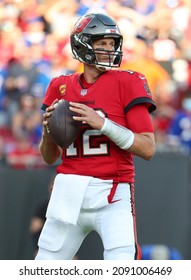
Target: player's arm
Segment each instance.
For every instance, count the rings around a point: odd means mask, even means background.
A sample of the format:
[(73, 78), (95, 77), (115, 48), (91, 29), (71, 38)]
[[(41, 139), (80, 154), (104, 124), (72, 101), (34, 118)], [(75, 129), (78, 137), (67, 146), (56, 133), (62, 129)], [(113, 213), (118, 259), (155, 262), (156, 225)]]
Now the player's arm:
[(42, 137), (39, 145), (39, 149), (44, 161), (48, 164), (52, 164), (57, 161), (61, 154), (61, 150), (52, 140), (44, 127)]
[(154, 156), (155, 152), (155, 138), (153, 133), (148, 133), (144, 132), (146, 133), (134, 133), (134, 141), (133, 143), (128, 150), (130, 152), (135, 155), (140, 157), (146, 160), (149, 160)]
[(51, 111), (53, 111), (55, 102), (52, 105), (47, 108), (45, 113), (43, 115), (43, 131), (41, 140), (39, 145), (39, 149), (42, 156), (44, 160), (47, 164), (52, 164), (57, 161), (61, 154), (61, 148), (54, 143), (49, 134), (47, 130), (48, 120), (48, 119), (51, 115)]
[(153, 126), (151, 118), (147, 108), (144, 104), (140, 104), (132, 107), (128, 112), (126, 116), (127, 124), (128, 129), (124, 127), (119, 126), (118, 124), (114, 123), (110, 120), (106, 119), (102, 128), (101, 127), (101, 131), (107, 136), (116, 144), (122, 149), (127, 150), (133, 154), (142, 158), (146, 160), (150, 160), (154, 156), (155, 152), (155, 139), (153, 131)]
[(155, 142), (153, 130), (152, 122), (147, 109), (145, 105), (138, 105), (128, 111), (127, 116), (127, 128), (123, 127), (112, 121), (107, 118), (103, 118), (96, 113), (93, 109), (83, 104), (70, 102), (71, 107), (69, 108), (80, 115), (72, 118), (79, 121), (83, 121), (87, 123), (92, 127), (101, 131), (105, 135), (110, 138), (113, 142), (123, 150), (127, 150), (135, 155), (140, 157), (146, 160), (150, 160), (153, 156), (155, 152)]
[(127, 113), (126, 117), (127, 123), (127, 127), (134, 132), (134, 141), (132, 145), (129, 149), (130, 152), (140, 157), (148, 160), (152, 158), (154, 156), (156, 147), (155, 146), (155, 140), (153, 124), (152, 122), (151, 115), (149, 114), (147, 106), (143, 104), (139, 104), (141, 105), (136, 105), (131, 108)]
[(144, 132), (138, 133), (134, 132), (131, 130), (121, 126), (114, 122), (106, 118), (103, 126), (100, 131), (105, 135), (110, 138), (113, 142), (123, 150), (127, 150), (133, 154), (142, 158), (146, 160), (150, 160), (153, 156), (155, 152), (155, 145), (154, 134), (150, 132)]

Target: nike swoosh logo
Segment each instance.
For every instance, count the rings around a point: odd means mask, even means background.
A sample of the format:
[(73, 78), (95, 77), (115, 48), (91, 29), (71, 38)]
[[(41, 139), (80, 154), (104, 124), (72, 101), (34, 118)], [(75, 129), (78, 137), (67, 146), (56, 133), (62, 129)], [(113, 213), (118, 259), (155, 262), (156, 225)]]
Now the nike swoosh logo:
[(113, 200), (109, 203), (111, 204), (122, 200), (120, 199), (116, 200)]

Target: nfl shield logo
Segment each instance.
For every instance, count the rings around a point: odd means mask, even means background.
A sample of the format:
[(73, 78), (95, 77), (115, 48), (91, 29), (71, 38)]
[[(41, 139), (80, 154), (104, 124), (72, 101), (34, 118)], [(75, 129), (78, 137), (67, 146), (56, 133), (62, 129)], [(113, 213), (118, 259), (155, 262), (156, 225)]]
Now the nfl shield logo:
[(87, 89), (82, 89), (80, 94), (83, 96), (85, 96), (87, 93)]

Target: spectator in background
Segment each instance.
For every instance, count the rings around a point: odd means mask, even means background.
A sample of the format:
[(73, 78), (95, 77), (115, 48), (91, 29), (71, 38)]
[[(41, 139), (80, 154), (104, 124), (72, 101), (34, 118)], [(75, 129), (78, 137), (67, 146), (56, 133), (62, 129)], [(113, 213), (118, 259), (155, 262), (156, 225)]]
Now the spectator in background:
[(20, 3), (16, 2), (19, 7), (20, 12), (18, 18), (17, 22), (19, 27), (23, 33), (27, 32), (28, 31), (29, 33), (30, 28), (28, 28), (28, 25), (30, 25), (30, 23), (37, 21), (41, 22), (41, 27), (39, 24), (40, 29), (46, 34), (49, 34), (47, 33), (51, 32), (49, 23), (47, 22), (45, 18), (45, 14), (48, 9), (48, 2), (50, 2), (51, 1), (46, 1), (30, 0), (26, 1), (20, 0)]
[(184, 93), (184, 95), (182, 101), (182, 108), (176, 112), (176, 113), (171, 123), (167, 136), (167, 143), (170, 148), (175, 151), (182, 151), (187, 153), (191, 153), (191, 88), (188, 88)]
[(1, 66), (3, 68), (7, 66), (9, 61), (13, 58), (14, 52), (14, 45), (17, 40), (20, 39), (20, 34), (21, 34), (19, 29), (11, 24), (12, 25), (7, 24), (4, 22), (0, 24), (0, 68)]
[(48, 23), (50, 26), (51, 32), (55, 34), (59, 39), (68, 38), (71, 29), (73, 25), (77, 19), (77, 15), (76, 14), (78, 7), (78, 3), (74, 0), (70, 0), (70, 4), (66, 1), (60, 0), (56, 0), (58, 1), (53, 1), (51, 5), (49, 5), (49, 7), (45, 12), (45, 18)]
[(46, 168), (47, 166), (42, 160), (39, 152), (38, 149), (35, 149), (32, 144), (25, 135), (22, 135), (18, 136), (13, 147), (12, 148), (8, 153), (7, 151), (7, 161), (10, 167), (16, 169), (33, 169)]
[[(143, 15), (148, 15), (154, 11), (155, 10), (155, 6), (157, 1), (155, 0), (134, 0), (133, 2), (135, 3), (133, 8), (139, 13)], [(127, 0), (126, 2), (128, 2)]]
[(79, 7), (76, 12), (79, 17), (82, 16), (87, 13), (94, 12), (98, 12), (102, 13), (104, 12), (106, 7), (106, 2), (107, 4), (108, 0), (79, 0)]
[[(79, 66), (79, 62), (72, 59), (71, 51), (70, 47), (69, 42), (68, 40), (64, 40), (62, 41), (57, 39), (57, 38), (54, 34), (50, 34), (48, 35), (47, 35), (45, 44), (43, 48), (43, 54), (44, 60), (48, 62), (48, 64), (46, 68), (44, 66), (43, 72), (51, 79), (62, 74), (68, 74), (76, 72)], [(39, 68), (42, 72), (42, 64), (40, 65), (39, 63), (38, 70)]]
[(11, 118), (19, 108), (20, 101), (21, 97), (25, 94), (35, 94), (37, 90), (36, 87), (38, 87), (38, 95), (43, 95), (48, 83), (49, 79), (41, 79), (45, 76), (38, 71), (32, 60), (31, 47), (26, 45), (22, 40), (16, 45), (15, 52), (15, 59), (9, 63), (7, 70), (7, 77), (5, 81), (6, 98), (8, 103), (8, 110)]
[(21, 97), (20, 102), (20, 107), (18, 111), (13, 115), (12, 120), (12, 133), (16, 140), (23, 136), (26, 136), (33, 146), (33, 147), (37, 146), (41, 138), (42, 128), (41, 130), (42, 116), (38, 107), (36, 107), (35, 98), (28, 94), (26, 94)]
[(168, 84), (171, 80), (171, 78), (169, 74), (157, 61), (153, 59), (150, 53), (150, 47), (147, 43), (145, 38), (135, 38), (131, 40), (131, 44), (128, 44), (129, 42), (127, 37), (126, 40), (124, 50), (124, 61), (122, 62), (121, 69), (129, 69), (143, 73), (143, 72), (147, 79), (152, 93), (157, 103), (157, 97), (165, 94), (166, 95), (168, 94), (167, 89)]
[(25, 32), (23, 32), (23, 37), (25, 42), (30, 45), (31, 44), (43, 44), (45, 40), (46, 34), (44, 30), (45, 26), (44, 27), (44, 22), (41, 17), (37, 17), (28, 21), (27, 27)]

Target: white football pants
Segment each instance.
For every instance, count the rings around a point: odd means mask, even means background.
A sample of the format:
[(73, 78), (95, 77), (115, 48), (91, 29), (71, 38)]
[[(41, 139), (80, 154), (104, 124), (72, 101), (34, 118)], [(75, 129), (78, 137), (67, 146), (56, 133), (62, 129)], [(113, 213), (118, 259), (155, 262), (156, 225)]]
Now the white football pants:
[[(88, 186), (84, 198), (78, 220), (76, 225), (68, 224), (49, 218), (46, 221), (40, 236), (38, 245), (40, 246), (35, 260), (71, 260), (77, 252), (87, 234), (93, 230), (97, 232), (101, 238), (104, 249), (104, 260), (132, 260), (140, 258), (136, 255), (139, 254), (138, 246), (136, 238), (136, 232), (134, 204), (134, 185), (131, 186), (127, 183), (119, 183), (112, 199), (112, 202), (100, 207), (96, 206), (96, 203), (93, 203), (94, 198), (103, 195), (103, 191), (97, 186), (93, 184)], [(95, 207), (89, 207), (90, 203), (95, 205)], [(111, 189), (113, 184), (111, 183)]]

